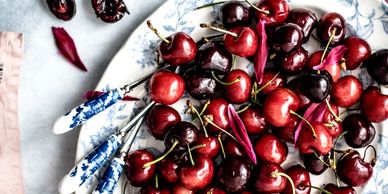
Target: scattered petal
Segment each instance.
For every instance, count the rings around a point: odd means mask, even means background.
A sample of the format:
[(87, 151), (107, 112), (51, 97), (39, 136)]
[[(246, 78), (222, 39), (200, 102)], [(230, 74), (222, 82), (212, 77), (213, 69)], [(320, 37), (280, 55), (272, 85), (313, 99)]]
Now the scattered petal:
[(126, 95), (121, 99), (124, 101), (139, 101), (140, 99), (139, 98)]
[(260, 39), (259, 42), (259, 46), (257, 50), (257, 52), (254, 59), (254, 69), (256, 77), (256, 80), (258, 84), (261, 84), (263, 78), (264, 70), (266, 65), (268, 54), (267, 35), (266, 36), (265, 25), (265, 20), (260, 20), (257, 25), (256, 27), (257, 33), (258, 34)]
[[(105, 92), (99, 91), (90, 91), (86, 92), (83, 96), (86, 100), (90, 100), (95, 98), (99, 96)], [(126, 95), (120, 100), (127, 101), (138, 101), (141, 99), (127, 95)]]
[[(312, 103), (306, 110), (303, 116), (305, 118), (309, 118), (314, 111), (319, 105), (319, 103)], [(301, 120), (297, 126), (297, 127), (295, 131), (294, 141), (294, 145), (296, 148), (296, 143), (299, 136), (299, 134), (302, 128), (302, 125), (304, 121)]]
[(332, 64), (336, 64), (340, 61), (347, 50), (347, 49), (344, 45), (340, 45), (340, 46), (335, 47), (329, 52), (328, 56), (324, 59), (322, 63), (313, 67), (314, 70), (321, 70), (325, 69), (326, 66)]

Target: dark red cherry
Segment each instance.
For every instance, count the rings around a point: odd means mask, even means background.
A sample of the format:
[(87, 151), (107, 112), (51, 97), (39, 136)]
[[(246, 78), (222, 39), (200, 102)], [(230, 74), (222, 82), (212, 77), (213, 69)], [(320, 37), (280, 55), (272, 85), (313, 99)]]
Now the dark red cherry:
[(172, 194), (195, 194), (195, 190), (189, 189), (181, 184), (177, 184), (173, 186), (172, 190)]
[(288, 75), (295, 75), (301, 72), (307, 62), (308, 58), (308, 52), (302, 47), (300, 47), (295, 50), (289, 53), (286, 53), (280, 54), (276, 57), (275, 64), (280, 67), (281, 71), (284, 73)]
[(329, 94), (332, 87), (333, 80), (332, 79), (331, 75), (325, 70), (312, 70), (305, 73), (302, 78), (302, 85), (301, 87), (304, 94), (313, 102), (317, 103), (321, 102), (326, 99), (326, 98)]
[(140, 190), (140, 194), (169, 194), (171, 193), (169, 189), (165, 187), (163, 188), (156, 188), (151, 184), (148, 185), (144, 187)]
[(282, 74), (274, 70), (265, 70), (262, 80), (262, 81), (259, 85), (258, 83), (258, 88), (263, 88), (260, 92), (264, 94), (268, 94), (269, 93), (277, 88), (282, 87), (286, 84), (287, 80), (287, 78)]
[(144, 168), (143, 167), (145, 164), (154, 160), (154, 156), (149, 151), (142, 149), (144, 150), (137, 150), (128, 154), (126, 157), (125, 162), (126, 160), (126, 166), (125, 166), (127, 174), (127, 177), (131, 185), (138, 187), (147, 184), (154, 177), (156, 170), (156, 165), (152, 165), (148, 167)]
[(326, 185), (325, 185), (323, 189), (325, 189), (325, 190), (330, 192), (334, 194), (357, 194), (357, 192), (350, 186), (346, 186), (338, 187), (337, 185), (330, 183)]
[(226, 156), (228, 157), (224, 160), (223, 160), (218, 169), (217, 174), (217, 180), (218, 184), (228, 192), (238, 192), (244, 190), (250, 178), (251, 174), (251, 169), (250, 165), (246, 159), (242, 157), (236, 156)]
[(214, 173), (214, 165), (212, 159), (206, 156), (199, 154), (193, 156), (195, 165), (193, 167), (191, 164), (183, 165), (180, 169), (178, 173), (179, 179), (183, 186), (187, 187), (189, 189), (202, 189), (209, 185), (211, 183)]
[[(300, 165), (299, 164), (297, 165), (292, 166), (286, 170), (286, 174), (291, 178), (294, 184), (295, 188), (295, 193), (298, 194), (309, 194), (311, 190), (312, 189), (308, 186), (311, 186), (310, 176), (308, 171)], [(292, 194), (293, 192), (293, 190), (290, 182), (287, 182), (287, 185), (284, 191), (284, 194)]]
[[(204, 115), (209, 117), (211, 118), (213, 123), (217, 125), (219, 127), (225, 130), (228, 130), (230, 126), (229, 127), (229, 122), (227, 112), (227, 107), (229, 104), (229, 102), (222, 98), (213, 98), (215, 99), (211, 99), (209, 104), (204, 113)], [(209, 131), (209, 132), (214, 133), (219, 131), (219, 129), (210, 124), (206, 126)]]
[(173, 108), (165, 105), (155, 105), (150, 111), (147, 115), (146, 123), (148, 128), (150, 132), (155, 138), (162, 141), (169, 128), (171, 126), (178, 122), (182, 121), (181, 120), (180, 114)]
[(123, 18), (123, 17), (127, 12), (129, 15), (129, 11), (128, 11), (124, 1), (122, 0), (102, 0), (104, 1), (98, 0), (92, 0), (92, 6), (94, 9), (95, 13), (99, 19), (100, 18), (103, 21), (109, 23), (114, 23), (118, 21)]
[(164, 139), (164, 143), (165, 143), (167, 149), (171, 147), (176, 141), (178, 142), (177, 147), (176, 145), (175, 150), (178, 150), (187, 149), (187, 145), (193, 146), (193, 145), (198, 139), (198, 134), (199, 132), (197, 127), (191, 123), (185, 121), (181, 121), (171, 126), (169, 130), (166, 134)]
[(348, 70), (353, 70), (360, 66), (361, 63), (367, 59), (368, 59), (371, 54), (371, 48), (369, 44), (363, 39), (355, 36), (351, 36), (347, 38), (346, 37), (344, 44), (347, 49), (348, 49), (345, 54), (344, 56), (346, 68)]
[(226, 192), (219, 188), (215, 187), (208, 187), (196, 193), (201, 194), (226, 194)]
[(355, 104), (360, 100), (363, 90), (361, 82), (354, 76), (350, 75), (349, 75), (342, 77), (335, 82), (333, 83), (332, 88), (330, 93), (331, 99), (332, 102), (338, 106), (343, 107), (349, 107)]
[(363, 113), (369, 121), (378, 123), (384, 121), (388, 118), (388, 95), (385, 95), (381, 93), (378, 87), (372, 86), (367, 89), (364, 93), (361, 99), (361, 106), (360, 106)]
[(266, 21), (266, 26), (275, 26), (279, 24), (284, 22), (286, 20), (289, 13), (289, 7), (286, 1), (284, 0), (260, 0), (255, 6), (262, 10), (269, 12), (268, 13), (258, 12), (260, 11), (255, 11), (256, 14), (258, 19)]
[(184, 64), (194, 60), (197, 52), (197, 47), (195, 41), (187, 34), (183, 32), (178, 32), (166, 38), (169, 42), (161, 41), (159, 48), (160, 55), (161, 55), (164, 61), (171, 65), (176, 66)]
[(210, 136), (206, 137), (204, 135), (200, 135), (197, 142), (197, 145), (201, 145), (203, 146), (195, 150), (195, 152), (209, 157), (212, 158), (214, 158), (219, 153), (220, 149), (220, 143), (217, 138), (218, 137), (214, 137)]
[(300, 119), (296, 116), (291, 114), (289, 123), (286, 126), (282, 127), (276, 127), (272, 128), (272, 132), (278, 137), (282, 140), (290, 143), (294, 143), (295, 130), (300, 121)]
[(244, 149), (236, 140), (229, 138), (227, 138), (223, 145), (224, 145), (224, 149), (227, 156), (228, 158), (229, 154), (231, 156), (245, 156), (246, 154), (246, 153)]
[(251, 23), (252, 15), (249, 6), (243, 1), (228, 1), (224, 3), (223, 3), (221, 7), (220, 8), (219, 15), (221, 20), (224, 27), (229, 28), (239, 26), (247, 26)]
[(299, 109), (302, 113), (303, 112), (310, 106), (312, 102), (309, 99), (302, 91), (302, 79), (300, 78), (296, 78), (292, 80), (287, 84), (287, 88), (291, 89), (299, 98), (299, 102), (300, 100), (298, 111)]
[(57, 18), (62, 20), (67, 21), (72, 19), (76, 13), (76, 5), (74, 0), (46, 0), (48, 6), (50, 10)]
[(224, 36), (224, 40), (223, 40), (225, 48), (231, 53), (241, 57), (247, 57), (252, 56), (255, 54), (258, 47), (258, 36), (254, 30), (252, 28), (248, 27), (235, 27), (229, 30), (232, 33), (234, 33), (238, 36), (233, 36), (229, 34), (225, 34)]
[(305, 168), (311, 173), (315, 175), (319, 175), (323, 173), (328, 167), (328, 166), (321, 162), (323, 161), (328, 164), (329, 162), (329, 155), (318, 155), (318, 156), (315, 154), (303, 154), (302, 157)]
[(173, 157), (169, 156), (160, 161), (158, 168), (159, 174), (162, 179), (168, 183), (174, 183), (178, 182), (179, 178), (178, 175), (179, 161), (175, 160)]
[(374, 138), (376, 133), (374, 126), (367, 119), (364, 115), (360, 114), (351, 114), (346, 117), (342, 123), (342, 125), (343, 129), (348, 132), (344, 135), (346, 143), (350, 146), (354, 148), (359, 148), (364, 147), (370, 144)]
[[(248, 101), (249, 100), (252, 88), (252, 82), (250, 77), (245, 71), (238, 69), (236, 69), (229, 72), (223, 77), (222, 81), (226, 83), (230, 83), (235, 81), (236, 82), (231, 84), (221, 86), (223, 87), (223, 89), (224, 97), (230, 102), (234, 104), (240, 104)], [(240, 80), (238, 81), (235, 80)]]
[(211, 74), (195, 68), (190, 68), (192, 69), (187, 70), (183, 76), (184, 79), (186, 83), (186, 90), (190, 95), (192, 97), (199, 100), (208, 99), (212, 98), (216, 93), (218, 89), (218, 83), (213, 79)]
[(388, 49), (381, 49), (374, 53), (365, 61), (363, 67), (364, 65), (367, 69), (372, 78), (378, 83), (383, 85), (387, 85), (388, 83)]
[[(310, 55), (306, 65), (307, 69), (312, 70), (314, 66), (321, 64), (321, 57), (323, 53), (323, 50), (319, 50)], [(333, 64), (328, 64), (324, 69), (329, 72), (329, 73), (332, 77), (334, 83), (335, 82), (341, 77), (341, 68), (339, 64), (337, 63)]]
[(232, 66), (232, 55), (225, 48), (225, 47), (217, 43), (212, 42), (208, 42), (200, 47), (197, 53), (196, 61), (199, 68), (204, 70), (217, 72), (215, 73), (220, 74), (224, 74), (230, 70)]
[(294, 8), (289, 11), (289, 14), (286, 21), (288, 23), (293, 23), (301, 27), (303, 34), (303, 41), (304, 43), (307, 42), (313, 29), (315, 28), (317, 23), (317, 19), (314, 13), (311, 11), (307, 9), (301, 8)]
[(260, 161), (273, 163), (280, 164), (284, 162), (286, 158), (288, 153), (288, 149), (286, 143), (282, 142), (279, 138), (272, 134), (264, 134), (258, 137), (254, 146), (254, 150), (257, 157)]
[(317, 36), (321, 41), (322, 44), (326, 45), (328, 42), (331, 36), (333, 35), (333, 37), (330, 43), (331, 46), (333, 46), (343, 42), (346, 32), (346, 24), (345, 20), (340, 14), (333, 12), (328, 12), (321, 17), (318, 23), (316, 32)]
[(259, 134), (265, 131), (269, 126), (269, 125), (266, 121), (261, 110), (257, 108), (250, 107), (241, 113), (239, 115), (245, 126), (248, 134), (253, 135)]
[(150, 79), (149, 85), (150, 91), (150, 95), (152, 99), (153, 100), (158, 103), (161, 103), (165, 105), (169, 105), (174, 103), (178, 101), (181, 97), (183, 94), (185, 90), (185, 83), (183, 78), (179, 75), (173, 72), (166, 70), (158, 70), (158, 71), (154, 73)]
[[(342, 133), (343, 129), (341, 123), (338, 123), (341, 121), (337, 119), (336, 118), (332, 113), (328, 107), (324, 113), (323, 112), (322, 123), (323, 123), (327, 126), (326, 127), (333, 138), (335, 138), (339, 136)], [(336, 116), (339, 116), (339, 110), (338, 106), (334, 105), (335, 104), (330, 103), (330, 106)]]
[(340, 180), (350, 186), (359, 186), (363, 185), (372, 177), (373, 171), (374, 162), (369, 163), (364, 161), (356, 150), (352, 150), (351, 152), (346, 154), (338, 160), (337, 167), (337, 174)]
[(283, 192), (287, 184), (287, 180), (285, 177), (281, 176), (274, 176), (273, 172), (278, 172), (285, 173), (281, 166), (277, 164), (271, 163), (265, 163), (256, 167), (254, 171), (253, 172), (253, 183), (255, 191), (255, 192), (264, 193), (278, 193)]
[(287, 53), (292, 51), (300, 47), (302, 43), (303, 39), (303, 33), (298, 25), (290, 23), (285, 23), (275, 28), (273, 32), (271, 32), (270, 37), (271, 42), (270, 43), (271, 47), (275, 50), (281, 52)]
[(298, 147), (300, 152), (303, 154), (310, 154), (315, 152), (322, 155), (329, 153), (333, 145), (331, 144), (333, 143), (331, 134), (329, 132), (324, 124), (319, 122), (310, 122), (313, 127), (316, 134), (316, 138), (313, 137), (313, 133), (311, 127), (305, 124), (303, 125), (298, 138), (297, 143), (296, 143)]

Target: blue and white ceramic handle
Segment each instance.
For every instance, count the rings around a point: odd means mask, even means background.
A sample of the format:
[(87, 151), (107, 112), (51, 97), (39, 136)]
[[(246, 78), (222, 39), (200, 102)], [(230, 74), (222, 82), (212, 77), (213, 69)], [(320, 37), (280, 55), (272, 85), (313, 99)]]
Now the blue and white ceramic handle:
[(112, 160), (112, 161), (110, 165), (105, 172), (103, 177), (100, 180), (98, 184), (93, 192), (93, 194), (112, 194), (117, 186), (117, 183), (123, 172), (124, 167), (125, 163), (123, 159), (123, 157), (117, 157)]
[(72, 169), (70, 171), (67, 175), (65, 175), (59, 184), (58, 189), (59, 193), (64, 194), (69, 194), (74, 192), (82, 185), (98, 170), (115, 154), (122, 143), (121, 137), (117, 135), (112, 135), (105, 141), (97, 147), (90, 153), (86, 157), (79, 161), (77, 165)]
[(53, 132), (56, 134), (61, 134), (69, 131), (78, 126), (82, 124), (91, 118), (95, 115), (103, 111), (117, 102), (122, 99), (124, 95), (124, 91), (120, 89), (114, 89), (84, 103), (76, 107), (72, 110), (59, 118), (55, 123), (53, 127)]

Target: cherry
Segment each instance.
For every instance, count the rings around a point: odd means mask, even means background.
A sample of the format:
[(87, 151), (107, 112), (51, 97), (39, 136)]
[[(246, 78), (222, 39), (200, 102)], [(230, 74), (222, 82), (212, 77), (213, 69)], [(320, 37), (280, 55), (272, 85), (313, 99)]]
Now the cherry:
[[(329, 163), (329, 155), (319, 155), (319, 156), (315, 154), (304, 154), (302, 155), (303, 161), (303, 163), (306, 169), (311, 173), (315, 175), (319, 175), (323, 173), (328, 167), (329, 166), (325, 165)], [(324, 161), (325, 163), (321, 162)]]
[(152, 76), (149, 83), (150, 93), (151, 99), (158, 103), (161, 103), (165, 105), (169, 105), (174, 103), (178, 101), (180, 99), (183, 94), (185, 90), (185, 84), (183, 78), (179, 75), (170, 71), (166, 70), (157, 70)]
[(258, 36), (254, 30), (249, 27), (235, 27), (229, 30), (229, 31), (235, 35), (235, 36), (229, 34), (225, 34), (224, 36), (224, 40), (223, 40), (225, 48), (231, 53), (237, 55), (241, 57), (247, 57), (252, 56), (255, 54), (258, 47)]
[[(300, 165), (299, 164), (297, 165), (292, 166), (286, 170), (286, 174), (290, 177), (295, 185), (295, 193), (300, 194), (309, 194), (311, 189), (309, 186), (311, 185), (310, 176), (308, 171)], [(283, 193), (286, 194), (291, 194), (293, 193), (293, 189), (290, 183), (287, 183), (287, 185)]]
[(357, 193), (351, 186), (347, 186), (339, 187), (337, 185), (330, 183), (326, 185), (325, 185), (323, 189), (330, 192), (334, 194), (357, 194)]
[[(331, 102), (330, 105), (331, 110), (328, 107), (326, 110), (323, 114), (322, 121), (326, 126), (326, 127), (333, 138), (335, 138), (339, 136), (342, 133), (343, 129), (341, 123), (340, 124), (341, 120), (338, 118), (339, 112), (339, 107), (333, 104)], [(333, 113), (331, 112), (332, 109)]]
[(344, 42), (345, 47), (348, 49), (344, 56), (346, 68), (348, 70), (353, 70), (360, 66), (361, 63), (367, 59), (368, 59), (371, 54), (371, 48), (369, 44), (363, 39), (355, 36), (351, 36), (347, 38), (346, 38)]
[(300, 73), (305, 66), (307, 62), (308, 58), (308, 52), (302, 47), (300, 47), (295, 50), (289, 53), (283, 54), (285, 53), (280, 54), (276, 57), (275, 64), (276, 64), (281, 67), (280, 68), (282, 72), (288, 75), (294, 75)]
[(195, 194), (195, 190), (189, 189), (181, 184), (176, 184), (178, 185), (174, 185), (174, 187), (172, 189), (172, 194)]
[(255, 12), (259, 20), (263, 20), (266, 21), (266, 26), (275, 26), (279, 24), (284, 22), (286, 20), (289, 13), (289, 7), (286, 1), (284, 0), (260, 0), (256, 5), (256, 7), (264, 11), (257, 11)]
[(144, 187), (140, 190), (140, 192), (138, 193), (143, 194), (169, 194), (171, 193), (169, 189), (167, 188), (155, 188), (155, 187), (151, 185), (148, 185)]
[(260, 109), (249, 107), (249, 108), (245, 110), (241, 113), (239, 115), (245, 126), (248, 134), (253, 135), (259, 134), (261, 133), (269, 127), (269, 125), (266, 121)]
[(236, 141), (234, 139), (229, 138), (227, 138), (224, 144), (224, 149), (227, 156), (245, 156), (246, 154), (246, 153), (243, 147)]
[(282, 140), (290, 143), (294, 143), (295, 130), (300, 121), (300, 119), (296, 116), (291, 114), (289, 123), (286, 126), (282, 127), (276, 127), (272, 128), (272, 132)]
[[(208, 105), (204, 113), (204, 115), (210, 117), (213, 123), (219, 127), (225, 130), (228, 130), (230, 126), (229, 127), (229, 122), (227, 112), (227, 107), (229, 104), (229, 102), (222, 98), (213, 98)], [(219, 130), (218, 128), (212, 125), (207, 125), (207, 129), (212, 133), (218, 132)]]
[(177, 123), (170, 127), (169, 131), (165, 134), (164, 142), (166, 146), (166, 148), (171, 148), (175, 144), (176, 144), (175, 150), (181, 150), (186, 149), (188, 145), (192, 145), (198, 141), (198, 134), (199, 132), (197, 127), (191, 123), (184, 121), (182, 121)]
[(332, 83), (333, 81), (331, 75), (325, 70), (313, 70), (304, 74), (302, 78), (302, 87), (301, 85), (302, 90), (307, 97), (313, 102), (318, 103), (323, 101), (329, 94), (332, 87)]
[(204, 188), (211, 183), (214, 173), (214, 165), (212, 159), (204, 155), (198, 154), (194, 159), (194, 165), (185, 165), (181, 167), (179, 172), (178, 173), (179, 179), (182, 184), (189, 189), (202, 189)]
[(190, 95), (192, 97), (199, 100), (208, 99), (212, 98), (216, 93), (218, 89), (218, 85), (217, 83), (212, 77), (209, 73), (206, 73), (201, 70), (194, 68), (190, 68), (192, 69), (187, 70), (183, 76), (183, 77), (186, 82), (186, 90)]
[(303, 41), (304, 43), (307, 42), (313, 29), (314, 29), (317, 23), (317, 19), (314, 13), (307, 9), (299, 8), (294, 8), (289, 11), (289, 14), (286, 21), (288, 23), (293, 23), (301, 27), (303, 34)]
[(297, 95), (291, 90), (284, 88), (277, 88), (268, 95), (265, 101), (263, 106), (263, 110), (264, 116), (267, 122), (276, 127), (283, 127), (287, 125), (290, 121), (290, 115), (291, 115), (290, 111), (295, 111), (298, 107), (299, 103), (299, 99)]
[(363, 113), (369, 121), (378, 123), (388, 119), (388, 95), (385, 95), (381, 93), (378, 87), (372, 86), (367, 89), (364, 93), (361, 99), (361, 105), (360, 107)]
[(239, 26), (247, 26), (251, 23), (252, 15), (251, 17), (251, 12), (248, 5), (245, 2), (241, 1), (226, 1), (220, 8), (219, 15), (223, 25), (227, 28), (229, 28)]
[(220, 143), (217, 138), (218, 137), (214, 137), (208, 136), (210, 137), (205, 137), (204, 135), (200, 135), (197, 142), (198, 145), (203, 145), (194, 151), (196, 152), (206, 156), (213, 158), (219, 153), (220, 149)]
[(296, 143), (298, 147), (300, 152), (303, 154), (308, 154), (316, 152), (317, 153), (321, 155), (323, 155), (328, 154), (332, 147), (332, 137), (329, 132), (328, 130), (323, 123), (317, 122), (312, 122), (311, 124), (313, 127), (316, 134), (316, 138), (315, 139), (311, 129), (309, 126), (303, 125), (299, 135), (299, 137)]
[(201, 194), (226, 194), (226, 192), (219, 188), (215, 187), (208, 187), (196, 193)]
[(212, 42), (208, 42), (200, 47), (197, 54), (196, 61), (198, 63), (198, 67), (201, 69), (209, 71), (214, 71), (219, 74), (224, 74), (230, 70), (232, 66), (232, 55), (226, 50), (224, 46), (217, 43)]
[(285, 23), (275, 28), (273, 32), (270, 34), (271, 38), (270, 40), (271, 40), (270, 44), (273, 49), (280, 52), (284, 52), (287, 53), (292, 51), (300, 47), (302, 43), (303, 39), (303, 33), (298, 25), (290, 23)]
[(169, 127), (175, 124), (176, 123), (181, 121), (181, 119), (180, 115), (175, 109), (165, 105), (155, 105), (150, 111), (147, 115), (146, 123), (149, 130), (154, 137), (159, 140), (162, 140), (167, 132)]
[(362, 114), (351, 114), (346, 117), (342, 123), (342, 125), (343, 129), (348, 132), (344, 135), (346, 143), (350, 146), (354, 148), (359, 148), (364, 147), (370, 144), (374, 138), (376, 133), (375, 129), (371, 123)]
[(284, 171), (280, 165), (272, 163), (266, 163), (268, 164), (263, 164), (256, 167), (253, 173), (253, 181), (255, 192), (264, 193), (278, 193), (282, 192), (285, 188), (287, 184), (286, 178), (283, 176), (278, 176), (277, 173), (283, 173), (284, 175)]
[[(311, 55), (308, 60), (306, 66), (308, 69), (312, 70), (314, 66), (316, 66), (320, 64), (321, 58), (323, 54), (323, 50), (319, 50), (311, 54)], [(332, 77), (334, 83), (335, 82), (341, 77), (341, 68), (339, 64), (337, 63), (333, 64), (328, 64), (324, 69), (329, 72)]]
[(128, 154), (125, 159), (126, 163), (126, 167), (127, 177), (131, 185), (135, 186), (137, 187), (142, 186), (149, 182), (154, 176), (156, 171), (156, 167), (155, 165), (151, 165), (143, 169), (143, 165), (149, 162), (154, 160), (154, 156), (149, 151), (142, 149), (144, 150), (137, 150)]
[(387, 85), (388, 83), (388, 49), (381, 49), (374, 53), (364, 62), (364, 66), (368, 68), (367, 69), (372, 78), (378, 83), (383, 85)]
[(338, 106), (343, 107), (349, 107), (357, 103), (361, 97), (363, 90), (361, 82), (354, 76), (350, 75), (342, 77), (341, 77), (337, 82), (333, 83), (332, 88), (330, 93), (331, 99), (332, 102)]
[(320, 19), (318, 23), (316, 31), (317, 36), (321, 41), (321, 43), (326, 44), (328, 44), (332, 46), (336, 45), (342, 42), (346, 33), (346, 24), (345, 20), (340, 14), (333, 12), (328, 12), (323, 15)]
[(288, 149), (286, 144), (279, 139), (279, 138), (272, 134), (262, 134), (256, 141), (254, 148), (255, 153), (258, 159), (265, 162), (280, 164), (284, 162), (286, 158), (288, 153)]
[(310, 100), (302, 91), (302, 80), (301, 78), (297, 78), (292, 80), (287, 84), (287, 88), (291, 89), (299, 98), (299, 102), (300, 100), (298, 111), (299, 109), (302, 113), (303, 112), (310, 106), (312, 102)]
[(373, 173), (373, 167), (375, 163), (375, 159), (373, 159), (371, 163), (365, 162), (364, 160), (356, 150), (352, 150), (348, 153), (346, 153), (338, 160), (337, 167), (337, 174), (340, 180), (350, 186), (360, 186), (366, 183), (371, 177)]
[(287, 78), (282, 74), (274, 70), (268, 69), (270, 70), (266, 70), (263, 75), (262, 81), (259, 85), (258, 83), (259, 92), (262, 92), (263, 94), (267, 94), (276, 89), (277, 88), (282, 87), (286, 84), (287, 80)]
[[(229, 72), (223, 77), (222, 81), (226, 83), (233, 83), (229, 85), (223, 85), (223, 92), (226, 99), (230, 102), (234, 104), (240, 104), (248, 101), (249, 100), (252, 88), (252, 82), (250, 77), (245, 71), (238, 69), (236, 69)], [(239, 81), (234, 81), (237, 80)]]
[(68, 21), (72, 19), (76, 13), (76, 4), (74, 0), (46, 0), (48, 6), (51, 12), (52, 13), (59, 19), (66, 21)]
[(161, 177), (162, 179), (168, 183), (174, 183), (178, 182), (178, 172), (179, 162), (172, 157), (170, 156), (169, 156), (160, 161), (160, 162), (158, 166), (158, 170)]
[(250, 165), (245, 158), (237, 156), (229, 156), (224, 160), (223, 160), (218, 169), (217, 174), (217, 181), (223, 189), (224, 187), (227, 192), (238, 192), (243, 190), (246, 186), (251, 175), (251, 169)]

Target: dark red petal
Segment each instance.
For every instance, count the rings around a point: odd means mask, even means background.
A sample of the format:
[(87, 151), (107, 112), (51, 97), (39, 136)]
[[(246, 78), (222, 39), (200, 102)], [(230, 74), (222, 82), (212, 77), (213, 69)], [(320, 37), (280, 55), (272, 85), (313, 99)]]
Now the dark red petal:
[(328, 56), (324, 59), (322, 63), (313, 67), (314, 70), (321, 70), (325, 69), (326, 66), (332, 64), (336, 64), (340, 61), (347, 50), (347, 48), (343, 45), (341, 45), (334, 48), (329, 52)]
[(78, 68), (84, 71), (88, 71), (87, 70), (85, 66), (81, 60), (78, 54), (75, 44), (73, 40), (64, 28), (58, 27), (52, 27), (53, 34), (55, 39), (55, 42), (62, 55)]
[(121, 99), (124, 101), (139, 101), (140, 99), (139, 98), (126, 95)]
[[(314, 111), (320, 104), (316, 103), (312, 103), (306, 110), (303, 116), (305, 118), (309, 118)], [(294, 144), (295, 148), (296, 147), (296, 143), (299, 136), (299, 134), (302, 128), (302, 125), (304, 121), (300, 120), (298, 125), (295, 131)]]
[(268, 53), (267, 37), (265, 29), (265, 20), (260, 20), (257, 25), (256, 27), (257, 33), (259, 36), (259, 45), (254, 60), (254, 69), (256, 77), (256, 80), (258, 84), (261, 84), (263, 78), (264, 70), (266, 65)]
[(105, 92), (99, 91), (90, 91), (86, 92), (83, 96), (84, 98), (88, 100), (93, 99), (99, 96)]

